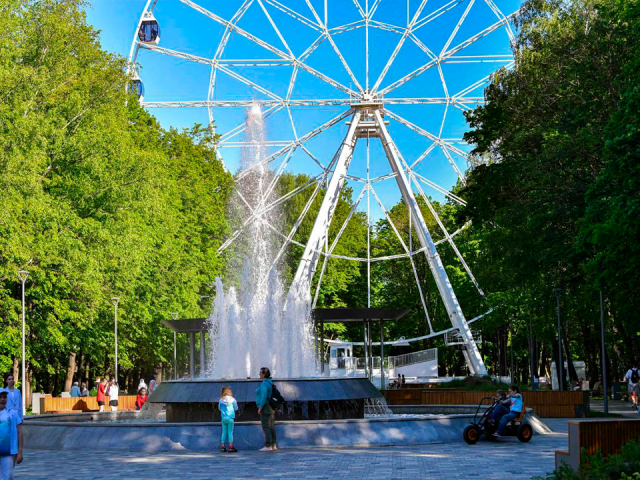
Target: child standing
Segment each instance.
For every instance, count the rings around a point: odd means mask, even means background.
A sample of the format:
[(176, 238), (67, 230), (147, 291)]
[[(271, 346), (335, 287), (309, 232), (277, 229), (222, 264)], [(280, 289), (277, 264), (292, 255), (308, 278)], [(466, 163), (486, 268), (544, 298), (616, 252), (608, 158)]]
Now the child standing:
[(23, 458), (22, 454), (23, 446), (22, 425), (22, 420), (15, 410), (10, 410), (6, 408), (9, 390), (1, 387), (0, 392), (0, 478), (9, 480), (13, 480), (13, 473), (14, 465), (22, 462)]
[(226, 452), (225, 443), (228, 439), (229, 449), (228, 451), (232, 453), (237, 452), (233, 444), (233, 437), (235, 413), (238, 409), (238, 406), (230, 386), (223, 386), (221, 393), (221, 397), (219, 403), (219, 409), (221, 412), (222, 433), (221, 438), (221, 452)]

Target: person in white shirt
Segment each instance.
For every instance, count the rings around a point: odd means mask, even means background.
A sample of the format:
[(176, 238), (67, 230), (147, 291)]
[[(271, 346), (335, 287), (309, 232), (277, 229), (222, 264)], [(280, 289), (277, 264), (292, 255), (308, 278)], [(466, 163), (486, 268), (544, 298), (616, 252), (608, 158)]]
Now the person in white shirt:
[(107, 392), (106, 392), (109, 397), (109, 403), (112, 412), (117, 412), (118, 406), (119, 393), (119, 389), (117, 383), (111, 378), (109, 385)]
[(153, 377), (150, 381), (149, 383), (148, 394), (150, 395), (154, 392), (157, 387), (157, 381), (156, 383), (157, 374), (154, 373)]
[(638, 367), (638, 361), (634, 360), (633, 366), (627, 372), (624, 377), (627, 382), (629, 397), (632, 404), (632, 409), (638, 409), (638, 401), (640, 381), (640, 371)]
[(147, 390), (148, 390), (148, 387), (144, 379), (141, 378), (139, 382), (139, 384), (137, 388), (137, 391), (141, 391), (139, 390), (143, 388)]
[(8, 393), (7, 400), (7, 404), (6, 409), (16, 411), (19, 417), (21, 422), (23, 421), (23, 412), (22, 395), (20, 390), (14, 387), (15, 383), (14, 375), (10, 374), (6, 376), (5, 382)]

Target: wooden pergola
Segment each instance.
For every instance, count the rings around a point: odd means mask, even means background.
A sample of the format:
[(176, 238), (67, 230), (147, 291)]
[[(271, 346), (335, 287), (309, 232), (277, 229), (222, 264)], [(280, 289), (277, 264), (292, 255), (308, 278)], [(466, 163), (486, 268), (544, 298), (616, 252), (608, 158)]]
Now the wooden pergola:
[(379, 321), (380, 331), (381, 382), (383, 388), (384, 386), (384, 322), (398, 320), (410, 312), (410, 309), (370, 308), (361, 308), (357, 309), (343, 308), (338, 308), (334, 309), (314, 309), (312, 313), (316, 331), (317, 333), (319, 327), (321, 362), (321, 371), (324, 376), (324, 323), (361, 323), (366, 327), (364, 340), (365, 348), (365, 370), (371, 380), (372, 376), (373, 356), (372, 325)]

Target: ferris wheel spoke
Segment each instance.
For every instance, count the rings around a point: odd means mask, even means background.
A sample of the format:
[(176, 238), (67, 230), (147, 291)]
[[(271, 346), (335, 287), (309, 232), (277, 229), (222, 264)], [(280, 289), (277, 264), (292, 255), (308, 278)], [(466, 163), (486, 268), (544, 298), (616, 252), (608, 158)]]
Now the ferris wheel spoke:
[(439, 8), (428, 15), (419, 20), (416, 24), (413, 30), (415, 31), (421, 28), (425, 25), (457, 6), (457, 5), (468, 0), (453, 0)]
[(460, 28), (464, 22), (475, 2), (475, 0), (470, 0), (468, 4), (456, 25), (449, 36), (439, 55), (441, 58), (448, 49), (450, 45)]
[(422, 0), (411, 21), (404, 30), (404, 31), (394, 50), (380, 74), (373, 87), (372, 86), (373, 91), (376, 91), (388, 72), (405, 42), (410, 35), (412, 29), (420, 15), (428, 0)]
[(467, 202), (461, 198), (451, 192), (445, 188), (417, 173), (418, 172), (412, 171), (413, 175), (417, 178), (424, 184), (437, 191), (448, 198), (449, 198), (457, 203), (462, 206), (466, 206)]
[(354, 203), (341, 227), (331, 245), (327, 250), (324, 256), (323, 262), (319, 276), (314, 297), (312, 308), (316, 306), (324, 274), (329, 257), (329, 256), (334, 250), (352, 217), (359, 205), (368, 187), (365, 185)]
[(225, 73), (231, 77), (261, 93), (275, 100), (283, 101), (283, 99), (279, 96), (249, 79), (226, 67), (222, 65), (218, 64), (217, 69)]
[[(219, 144), (226, 142), (238, 135), (246, 130), (246, 123), (244, 122), (239, 124), (231, 130), (225, 133), (221, 136), (219, 140)], [(275, 105), (262, 112), (262, 119), (264, 120), (282, 109), (282, 106), (278, 105)]]
[(268, 156), (263, 160), (254, 164), (239, 174), (237, 178), (238, 180), (243, 178), (256, 168), (267, 165), (282, 155), (287, 153), (294, 145), (304, 143), (341, 121), (353, 113), (353, 110), (350, 109), (334, 117), (320, 126), (307, 133), (296, 142), (292, 142), (287, 146), (276, 152)]
[(322, 27), (306, 17), (290, 8), (275, 0), (262, 0), (271, 5), (281, 11), (294, 18), (302, 23), (307, 26), (318, 32), (322, 32)]
[(327, 171), (327, 167), (320, 162), (303, 144), (300, 144), (301, 149), (318, 165), (323, 171)]
[(204, 8), (191, 0), (179, 0), (186, 5), (187, 5), (218, 23), (226, 27), (254, 43), (276, 54), (277, 56), (290, 61), (304, 70), (336, 88), (341, 90), (350, 95), (356, 96), (354, 91), (307, 65), (302, 61), (250, 33), (210, 11)]
[(434, 218), (435, 218), (438, 225), (445, 237), (444, 239), (449, 243), (466, 272), (469, 277), (481, 296), (484, 298), (485, 294), (481, 288), (472, 272), (456, 245), (448, 231), (434, 207), (432, 203), (425, 194), (419, 183), (414, 177), (413, 173), (409, 171), (411, 178), (419, 193), (425, 202)]
[(421, 301), (430, 330), (433, 331), (429, 314), (425, 298), (424, 297), (420, 280), (412, 254), (406, 245), (389, 214), (377, 195), (374, 188), (370, 186), (371, 191), (376, 201), (377, 202), (403, 248), (411, 264), (414, 276), (419, 293)]
[(358, 0), (352, 0), (352, 1), (357, 9), (361, 17), (364, 19), (366, 18), (366, 15), (360, 4)]
[(414, 162), (413, 162), (409, 168), (412, 170), (418, 166), (433, 150), (437, 145), (434, 141)]
[(361, 93), (363, 90), (357, 79), (350, 68), (347, 63), (335, 42), (327, 27), (326, 22), (322, 24), (322, 21), (310, 1), (311, 0), (304, 0), (318, 23), (322, 25), (324, 34), (331, 45), (333, 49), (349, 76), (356, 86)]
[(290, 48), (288, 44), (282, 35), (280, 31), (262, 2), (262, 0), (257, 0), (258, 3), (268, 20), (273, 29), (280, 40), (285, 47), (290, 57), (294, 57), (294, 55)]
[[(373, 20), (370, 20), (371, 28), (375, 28), (380, 30), (393, 32), (401, 35), (405, 33), (406, 28), (395, 25)], [(369, 19), (371, 16), (369, 14)]]
[(432, 60), (399, 79), (379, 92), (379, 95), (385, 95), (420, 75), (431, 68), (435, 65), (444, 61), (455, 54), (498, 29), (502, 27), (514, 18), (518, 14), (515, 11), (514, 13), (502, 19), (475, 35), (467, 39), (453, 48), (442, 53), (436, 60)]
[[(494, 13), (498, 19), (503, 19), (506, 17), (501, 10), (497, 6), (493, 0), (484, 0), (484, 1)], [(510, 24), (508, 22), (506, 29), (508, 35), (511, 42), (515, 42), (515, 36)]]
[(366, 23), (365, 20), (357, 20), (359, 21), (352, 22), (328, 29), (329, 32), (333, 35), (338, 35), (344, 33), (361, 28), (366, 27)]
[(372, 18), (377, 10), (381, 0), (375, 0), (370, 10), (368, 15), (370, 19)]

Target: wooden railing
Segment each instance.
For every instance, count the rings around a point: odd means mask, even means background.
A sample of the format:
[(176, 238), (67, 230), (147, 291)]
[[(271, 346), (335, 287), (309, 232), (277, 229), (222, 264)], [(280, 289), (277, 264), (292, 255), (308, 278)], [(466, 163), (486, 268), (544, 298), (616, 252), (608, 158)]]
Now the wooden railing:
[[(525, 405), (532, 408), (536, 414), (542, 417), (569, 418), (578, 418), (587, 416), (589, 411), (589, 392), (540, 391), (538, 392), (524, 392), (523, 397)], [(388, 390), (384, 392), (387, 402), (391, 405), (477, 405), (484, 397), (494, 395), (494, 392), (429, 389), (420, 390), (408, 389), (400, 389), (396, 390)]]
[[(65, 398), (55, 397), (46, 397), (40, 399), (40, 413), (47, 413), (76, 412), (83, 412), (98, 411), (99, 407), (97, 403), (97, 397), (69, 397)], [(118, 399), (118, 411), (131, 410), (135, 408), (136, 395), (120, 395)], [(109, 407), (109, 397), (106, 397), (104, 411), (111, 412), (111, 407)]]
[(570, 421), (568, 433), (568, 450), (561, 450), (555, 451), (555, 465), (557, 470), (564, 462), (576, 470), (581, 462), (581, 449), (585, 449), (587, 453), (593, 454), (600, 450), (604, 457), (620, 453), (622, 446), (632, 440), (640, 440), (640, 420), (629, 419), (627, 420)]

